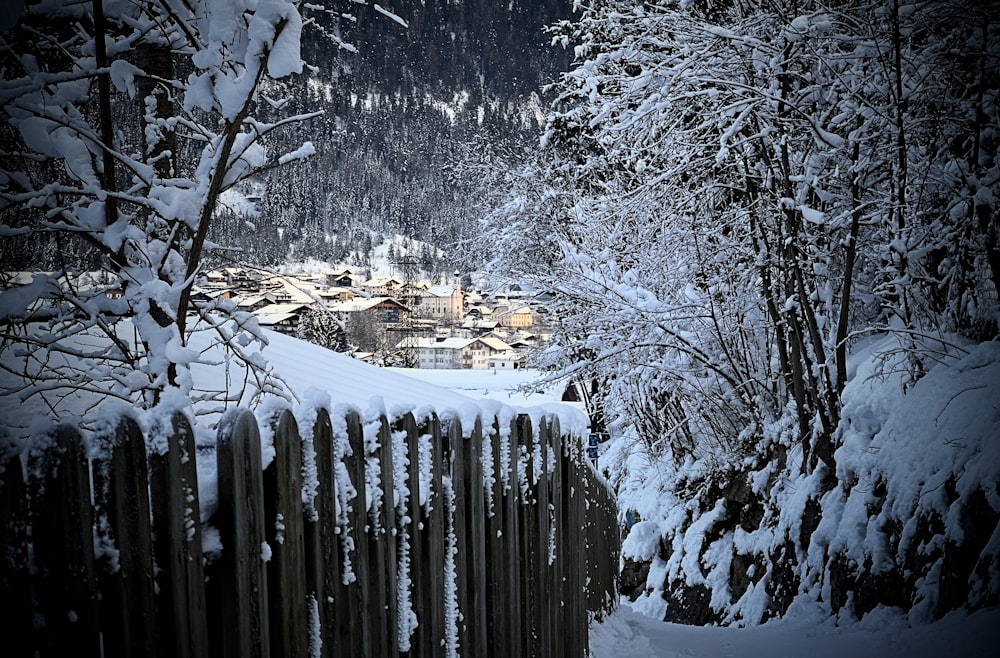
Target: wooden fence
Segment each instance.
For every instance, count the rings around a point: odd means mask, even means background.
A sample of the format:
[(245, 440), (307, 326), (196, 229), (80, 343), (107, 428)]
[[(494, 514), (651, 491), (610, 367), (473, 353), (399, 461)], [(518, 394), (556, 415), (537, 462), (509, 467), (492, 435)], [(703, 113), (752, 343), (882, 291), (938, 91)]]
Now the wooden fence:
[(418, 424), (412, 415), (366, 423), (353, 411), (333, 420), (322, 408), (303, 438), (290, 411), (278, 413), (262, 429), (273, 438), (273, 459), (262, 469), (261, 427), (250, 411), (232, 410), (220, 421), (215, 450), (218, 503), (210, 519), (201, 519), (194, 435), (184, 414), (175, 414), (167, 431), (146, 438), (130, 418), (86, 444), (76, 429), (65, 426), (23, 448), (12, 442), (0, 447), (0, 586), (7, 611), (0, 619), (4, 656), (276, 656), (587, 656), (589, 619), (616, 606), (619, 539), (614, 500), (586, 461), (580, 437), (563, 435), (556, 417), (513, 416), (505, 423), (478, 415), (472, 427), (462, 427), (458, 418), (432, 416)]

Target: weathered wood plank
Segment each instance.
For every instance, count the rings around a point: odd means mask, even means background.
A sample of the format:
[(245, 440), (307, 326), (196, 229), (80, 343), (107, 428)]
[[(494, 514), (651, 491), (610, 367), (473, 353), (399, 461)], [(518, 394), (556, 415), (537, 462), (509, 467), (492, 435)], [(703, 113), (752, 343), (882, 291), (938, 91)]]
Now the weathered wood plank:
[(343, 483), (346, 492), (354, 492), (354, 496), (347, 504), (345, 523), (340, 529), (341, 551), (343, 568), (342, 577), (335, 594), (336, 615), (335, 626), (339, 649), (349, 656), (372, 656), (372, 630), (373, 626), (370, 607), (371, 594), (368, 590), (370, 581), (369, 544), (367, 537), (368, 516), (365, 465), (367, 458), (361, 421), (357, 413), (352, 411), (345, 417), (345, 429), (347, 433), (347, 452), (342, 458), (350, 481)]
[(220, 569), (223, 581), (223, 590), (227, 597), (223, 610), (223, 649), (225, 658), (265, 658), (270, 655), (270, 643), (267, 619), (268, 585), (265, 566), (265, 525), (259, 428), (253, 414), (244, 410), (232, 410), (225, 415), (220, 423), (217, 439), (217, 460), (219, 491), (218, 523), (223, 548)]
[(307, 511), (305, 516), (304, 539), (307, 589), (315, 599), (320, 627), (320, 655), (324, 658), (335, 655), (336, 638), (334, 621), (336, 584), (340, 579), (341, 557), (338, 550), (336, 492), (335, 446), (330, 415), (326, 409), (319, 409), (313, 426), (312, 445), (315, 456), (317, 489), (311, 512)]
[(523, 414), (518, 416), (518, 436), (521, 441), (519, 469), (523, 469), (523, 475), (519, 474), (521, 499), (518, 508), (519, 558), (521, 614), (522, 629), (520, 655), (525, 656), (535, 656), (537, 645), (537, 629), (536, 625), (537, 595), (535, 580), (535, 565), (537, 558), (537, 524), (534, 517), (537, 509), (536, 502), (536, 492), (533, 459), (537, 441), (534, 437), (530, 418)]
[(505, 566), (506, 578), (504, 588), (512, 601), (517, 601), (518, 605), (509, 607), (506, 617), (509, 634), (507, 644), (509, 651), (508, 655), (520, 655), (525, 642), (525, 629), (522, 605), (524, 594), (521, 575), (521, 547), (522, 543), (520, 518), (522, 502), (522, 494), (518, 467), (521, 460), (521, 428), (517, 418), (511, 418), (509, 425), (510, 431), (508, 455), (505, 461), (508, 472), (508, 484), (502, 507)]
[(31, 585), (28, 557), (28, 494), (22, 466), (21, 457), (25, 444), (22, 440), (0, 437), (0, 592), (4, 593), (6, 613), (0, 616), (0, 637), (3, 637), (5, 655), (15, 658), (26, 658), (34, 655)]
[(466, 565), (468, 600), (468, 607), (464, 612), (467, 628), (467, 642), (465, 655), (486, 657), (490, 655), (487, 638), (487, 616), (485, 525), (485, 494), (483, 476), (483, 428), (481, 418), (477, 416), (474, 425), (466, 438), (461, 439), (466, 446), (464, 464), (464, 495), (467, 501), (466, 510)]
[(304, 656), (308, 654), (308, 608), (306, 591), (302, 489), (302, 446), (296, 422), (291, 412), (286, 409), (278, 417), (271, 420), (275, 455), (262, 476), (265, 523), (265, 540), (270, 548), (271, 556), (267, 563), (267, 606), (269, 625), (270, 653), (275, 656)]
[(534, 614), (536, 634), (536, 644), (535, 655), (544, 656), (553, 655), (551, 613), (553, 609), (549, 573), (549, 564), (552, 548), (550, 544), (550, 518), (549, 509), (551, 489), (548, 426), (544, 419), (540, 419), (536, 432), (535, 449), (540, 470), (534, 482), (536, 495), (535, 519), (536, 545), (534, 566), (535, 592), (535, 607)]
[(469, 468), (466, 462), (469, 457), (467, 442), (462, 435), (461, 423), (457, 417), (450, 417), (443, 427), (447, 437), (446, 445), (448, 453), (445, 458), (445, 462), (450, 472), (453, 496), (451, 514), (454, 545), (453, 551), (455, 586), (455, 598), (457, 606), (457, 642), (460, 649), (469, 646), (469, 619), (467, 615), (470, 611), (471, 602), (468, 552), (469, 554), (468, 507), (469, 503), (467, 481)]
[(93, 462), (93, 478), (95, 489), (95, 501), (110, 542), (114, 544), (115, 554), (103, 556), (104, 568), (98, 570), (102, 595), (100, 609), (104, 658), (120, 656), (156, 657), (159, 646), (157, 632), (153, 569), (153, 539), (146, 446), (141, 430), (133, 419), (123, 418), (111, 432), (95, 439), (100, 457)]
[(424, 509), (426, 516), (426, 533), (423, 537), (428, 568), (428, 588), (431, 594), (428, 618), (430, 653), (425, 655), (441, 655), (446, 641), (445, 581), (444, 571), (445, 557), (445, 502), (443, 494), (443, 479), (445, 471), (444, 440), (440, 421), (437, 416), (433, 416), (428, 424), (431, 457), (430, 491)]
[(490, 655), (499, 657), (511, 655), (511, 648), (509, 644), (509, 605), (505, 588), (505, 574), (506, 570), (504, 550), (505, 543), (503, 522), (504, 518), (503, 508), (506, 497), (502, 482), (504, 477), (508, 477), (510, 464), (501, 462), (501, 432), (500, 421), (492, 416), (489, 431), (488, 449), (483, 451), (484, 467), (490, 459), (493, 480), (484, 484), (490, 488), (491, 505), (487, 511), (485, 530), (485, 550), (487, 599), (486, 604), (488, 643)]
[(163, 654), (185, 658), (209, 656), (207, 631), (200, 512), (197, 497), (198, 488), (194, 436), (189, 422), (183, 413), (177, 412), (170, 417), (170, 427), (153, 430), (161, 437), (155, 441), (149, 457), (151, 497), (154, 528), (154, 558), (160, 572), (157, 577), (159, 588), (158, 599), (160, 648)]
[(32, 446), (29, 462), (29, 488), (31, 492), (32, 536), (34, 563), (39, 577), (36, 600), (45, 625), (39, 640), (40, 656), (69, 656), (98, 657), (100, 653), (97, 612), (97, 588), (94, 567), (95, 560), (93, 538), (94, 519), (91, 504), (90, 471), (81, 436), (74, 428), (65, 425), (57, 428), (54, 434), (42, 437)]
[(417, 625), (412, 628), (404, 624), (411, 632), (408, 636), (400, 637), (400, 656), (429, 655), (430, 647), (426, 640), (429, 636), (429, 597), (427, 572), (430, 566), (426, 563), (426, 551), (420, 536), (424, 533), (425, 514), (420, 503), (421, 494), (420, 433), (412, 413), (408, 413), (396, 422), (396, 431), (405, 433), (403, 448), (407, 459), (406, 470), (406, 481), (407, 496), (402, 508), (407, 519), (399, 519), (398, 550), (400, 578), (409, 578), (409, 593), (410, 609), (416, 618)]
[(562, 455), (563, 447), (558, 420), (553, 416), (548, 418), (548, 433), (552, 456), (551, 470), (549, 474), (550, 484), (550, 527), (553, 557), (549, 565), (549, 582), (548, 589), (550, 594), (549, 622), (551, 630), (550, 648), (562, 654), (570, 640), (567, 636), (569, 629), (565, 616), (566, 585), (563, 576), (563, 568), (569, 552), (565, 543), (565, 520), (563, 516), (563, 493), (564, 476)]
[(375, 449), (371, 457), (379, 463), (378, 481), (382, 493), (381, 504), (375, 509), (370, 510), (368, 539), (370, 548), (370, 555), (374, 568), (370, 571), (372, 600), (369, 609), (374, 621), (372, 644), (373, 656), (398, 656), (398, 624), (395, 526), (395, 494), (391, 429), (386, 419), (383, 415), (380, 419)]

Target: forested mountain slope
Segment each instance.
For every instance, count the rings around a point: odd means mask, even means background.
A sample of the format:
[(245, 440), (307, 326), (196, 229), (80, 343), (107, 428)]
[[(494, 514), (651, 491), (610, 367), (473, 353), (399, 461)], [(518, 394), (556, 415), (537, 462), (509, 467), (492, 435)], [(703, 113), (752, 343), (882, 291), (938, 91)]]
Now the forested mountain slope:
[[(406, 23), (405, 27), (369, 6), (347, 3), (352, 19), (336, 18), (325, 12), (312, 12), (315, 23), (303, 30), (303, 53), (314, 69), (293, 90), (295, 104), (303, 111), (322, 109), (323, 116), (309, 123), (307, 137), (315, 144), (317, 155), (302, 165), (262, 179), (259, 186), (246, 193), (258, 195), (259, 216), (252, 219), (256, 232), (241, 231), (239, 216), (222, 214), (216, 233), (220, 241), (236, 242), (247, 259), (269, 265), (288, 254), (338, 261), (353, 249), (362, 248), (368, 231), (401, 234), (447, 248), (475, 233), (489, 197), (482, 174), (497, 156), (535, 144), (547, 108), (539, 89), (568, 64), (570, 53), (551, 45), (543, 27), (570, 14), (571, 6), (561, 0), (494, 2), (484, 0), (409, 2), (380, 3)], [(342, 49), (333, 34), (351, 45)], [(440, 265), (449, 272), (455, 265)]]

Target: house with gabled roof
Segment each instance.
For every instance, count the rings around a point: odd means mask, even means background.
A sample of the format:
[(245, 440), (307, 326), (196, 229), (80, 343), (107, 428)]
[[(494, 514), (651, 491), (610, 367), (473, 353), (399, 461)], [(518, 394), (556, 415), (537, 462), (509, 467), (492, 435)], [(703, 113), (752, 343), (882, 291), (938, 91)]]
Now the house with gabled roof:
[(308, 311), (310, 304), (288, 303), (286, 304), (269, 304), (258, 309), (252, 313), (257, 319), (260, 326), (268, 328), (287, 334), (295, 334), (302, 315)]
[(394, 277), (376, 277), (366, 280), (361, 284), (361, 288), (367, 293), (375, 297), (389, 297), (394, 295), (404, 283), (401, 279)]
[(490, 358), (502, 355), (514, 355), (513, 350), (501, 340), (495, 337), (464, 338), (452, 337), (408, 337), (397, 344), (398, 349), (410, 351), (418, 368), (425, 369), (486, 369)]

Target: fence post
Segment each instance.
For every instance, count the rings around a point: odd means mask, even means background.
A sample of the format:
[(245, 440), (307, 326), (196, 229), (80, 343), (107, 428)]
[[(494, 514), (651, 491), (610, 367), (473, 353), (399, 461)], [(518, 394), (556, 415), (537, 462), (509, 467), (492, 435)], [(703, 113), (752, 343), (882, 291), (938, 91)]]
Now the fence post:
[(467, 553), (468, 549), (468, 503), (466, 485), (467, 478), (465, 464), (467, 448), (463, 435), (461, 424), (457, 417), (450, 417), (444, 424), (443, 430), (448, 434), (446, 443), (448, 451), (445, 461), (451, 479), (452, 495), (452, 502), (450, 511), (452, 528), (450, 541), (446, 538), (445, 552), (450, 551), (453, 559), (454, 569), (455, 603), (455, 623), (457, 627), (457, 645), (460, 652), (465, 652), (470, 646), (468, 631), (469, 619), (463, 615), (469, 611), (470, 597)]
[(269, 632), (267, 621), (268, 586), (264, 561), (265, 541), (260, 438), (257, 422), (252, 413), (246, 410), (234, 409), (226, 413), (220, 422), (217, 440), (217, 460), (219, 499), (218, 523), (223, 547), (221, 572), (226, 599), (223, 606), (223, 650), (225, 658), (266, 658), (269, 654)]
[(28, 517), (27, 494), (21, 460), (24, 443), (16, 439), (0, 437), (0, 546), (5, 547), (0, 553), (0, 591), (4, 592), (8, 612), (0, 616), (0, 635), (3, 639), (5, 652), (12, 658), (27, 658), (34, 655), (32, 631), (33, 627), (31, 591), (28, 557)]
[(326, 657), (333, 656), (337, 639), (334, 632), (335, 614), (334, 596), (340, 577), (340, 558), (337, 539), (336, 478), (334, 440), (330, 416), (326, 409), (320, 408), (317, 412), (313, 427), (312, 443), (315, 456), (316, 477), (318, 486), (311, 514), (306, 515), (304, 532), (307, 590), (314, 596), (320, 628), (321, 656)]
[(46, 630), (39, 647), (41, 656), (100, 656), (97, 613), (97, 590), (94, 569), (93, 520), (89, 467), (80, 433), (71, 426), (58, 426), (53, 435), (43, 437), (31, 450), (29, 464), (32, 519), (32, 540), (35, 566), (40, 577), (37, 590), (38, 607), (45, 619)]
[(105, 529), (116, 551), (114, 565), (106, 555), (102, 560), (105, 564), (98, 577), (102, 594), (100, 610), (104, 656), (156, 657), (158, 653), (153, 568), (153, 541), (146, 446), (145, 440), (137, 423), (129, 418), (122, 418), (110, 434), (97, 437), (99, 457), (93, 461), (93, 477), (97, 510), (104, 521), (97, 526)]
[(270, 548), (271, 556), (267, 563), (267, 604), (270, 647), (273, 656), (304, 656), (308, 654), (308, 610), (305, 579), (302, 490), (302, 444), (295, 419), (287, 408), (271, 421), (275, 454), (273, 460), (262, 473), (265, 527), (265, 540)]
[[(418, 624), (414, 627), (409, 627), (410, 633), (408, 638), (400, 638), (402, 648), (401, 655), (408, 656), (430, 655), (429, 633), (428, 568), (426, 561), (426, 549), (422, 540), (427, 531), (421, 499), (421, 456), (420, 435), (412, 413), (408, 413), (396, 422), (396, 430), (404, 433), (403, 448), (408, 458), (406, 469), (407, 485), (407, 495), (403, 512), (409, 519), (408, 523), (400, 524), (398, 538), (400, 577), (407, 575), (402, 573), (404, 565), (408, 568), (410, 587), (410, 608)], [(404, 538), (407, 545), (407, 553), (404, 559), (403, 546)]]

